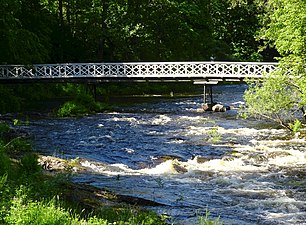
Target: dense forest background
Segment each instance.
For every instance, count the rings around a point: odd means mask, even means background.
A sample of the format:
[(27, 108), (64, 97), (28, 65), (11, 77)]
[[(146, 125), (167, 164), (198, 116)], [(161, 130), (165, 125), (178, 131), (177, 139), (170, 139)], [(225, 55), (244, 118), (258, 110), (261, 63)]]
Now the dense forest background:
[(202, 60), (269, 61), (273, 60), (274, 55), (272, 50), (266, 50), (259, 55), (258, 50), (262, 41), (255, 38), (260, 26), (260, 16), (264, 13), (264, 9), (253, 0), (233, 2), (225, 0), (92, 0), (0, 0), (0, 64), (66, 63), (71, 62), (106, 62), (129, 61), (189, 61)]

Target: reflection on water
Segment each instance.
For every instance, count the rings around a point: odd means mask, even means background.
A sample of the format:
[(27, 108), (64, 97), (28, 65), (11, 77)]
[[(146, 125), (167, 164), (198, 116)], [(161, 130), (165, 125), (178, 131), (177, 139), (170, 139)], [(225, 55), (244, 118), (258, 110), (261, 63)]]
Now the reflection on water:
[(123, 108), (119, 108), (113, 113), (105, 113), (78, 119), (50, 119), (32, 121), (28, 128), (35, 136), (35, 146), (41, 152), (66, 158), (84, 158), (82, 165), (91, 169), (93, 173), (74, 177), (75, 181), (82, 182), (116, 191), (122, 194), (136, 196), (156, 201), (165, 205), (151, 208), (161, 213), (166, 213), (172, 216), (174, 221), (186, 224), (195, 224), (197, 216), (205, 212), (207, 207), (213, 217), (220, 215), (225, 224), (306, 224), (306, 184), (304, 168), (306, 164), (306, 155), (305, 140), (292, 137), (284, 130), (274, 128), (269, 125), (263, 126), (264, 121), (244, 120), (237, 118), (237, 109), (242, 102), (242, 95), (246, 86), (240, 85), (215, 87), (216, 99), (235, 108), (224, 113), (198, 113), (196, 109), (201, 106), (201, 97), (174, 99), (160, 99), (155, 102), (137, 104)]

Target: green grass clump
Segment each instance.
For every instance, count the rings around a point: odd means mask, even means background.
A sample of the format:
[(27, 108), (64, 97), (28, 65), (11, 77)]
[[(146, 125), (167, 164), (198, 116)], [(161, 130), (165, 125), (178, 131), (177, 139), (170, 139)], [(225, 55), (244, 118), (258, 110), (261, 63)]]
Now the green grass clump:
[(220, 217), (219, 217), (215, 219), (210, 218), (210, 213), (207, 209), (206, 212), (205, 216), (200, 216), (199, 219), (199, 225), (221, 225), (225, 224), (221, 221), (220, 222)]
[(90, 95), (85, 93), (80, 93), (72, 100), (64, 103), (57, 111), (57, 116), (62, 117), (81, 116), (94, 113), (96, 112), (100, 112), (104, 110), (111, 108), (108, 104), (97, 102), (94, 100), (93, 96)]

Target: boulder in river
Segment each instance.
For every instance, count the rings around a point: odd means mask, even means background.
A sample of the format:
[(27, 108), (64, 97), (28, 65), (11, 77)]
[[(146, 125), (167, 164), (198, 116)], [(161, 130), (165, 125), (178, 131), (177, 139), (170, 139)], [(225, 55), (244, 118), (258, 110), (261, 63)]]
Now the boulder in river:
[(225, 112), (231, 108), (229, 107), (218, 103), (214, 103), (210, 104), (207, 103), (203, 105), (202, 108), (205, 111), (221, 112)]
[(225, 106), (220, 104), (217, 104), (212, 107), (212, 111), (217, 112), (225, 112), (227, 110)]
[(210, 161), (216, 159), (220, 159), (220, 157), (208, 156), (192, 156), (192, 160), (196, 160), (197, 163), (202, 164)]

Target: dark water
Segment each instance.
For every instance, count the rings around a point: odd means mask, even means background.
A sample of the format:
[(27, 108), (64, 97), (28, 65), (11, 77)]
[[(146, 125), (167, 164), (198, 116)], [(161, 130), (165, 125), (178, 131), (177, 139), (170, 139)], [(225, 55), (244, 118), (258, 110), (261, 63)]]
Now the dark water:
[(28, 128), (35, 136), (35, 146), (40, 152), (65, 158), (85, 158), (83, 165), (93, 169), (96, 174), (75, 176), (75, 181), (109, 189), (122, 194), (140, 197), (162, 203), (166, 206), (154, 207), (150, 209), (172, 216), (172, 221), (184, 224), (197, 224), (198, 216), (205, 214), (207, 208), (213, 218), (220, 215), (225, 224), (306, 224), (306, 184), (305, 177), (306, 153), (305, 140), (292, 137), (282, 129), (277, 129), (263, 121), (237, 119), (237, 109), (243, 103), (242, 96), (246, 86), (242, 85), (230, 85), (214, 87), (215, 99), (227, 105), (234, 106), (232, 110), (222, 113), (196, 112), (201, 105), (202, 97), (159, 99), (149, 103), (139, 103), (118, 109), (111, 113), (104, 113), (77, 119), (55, 119), (33, 120)]

